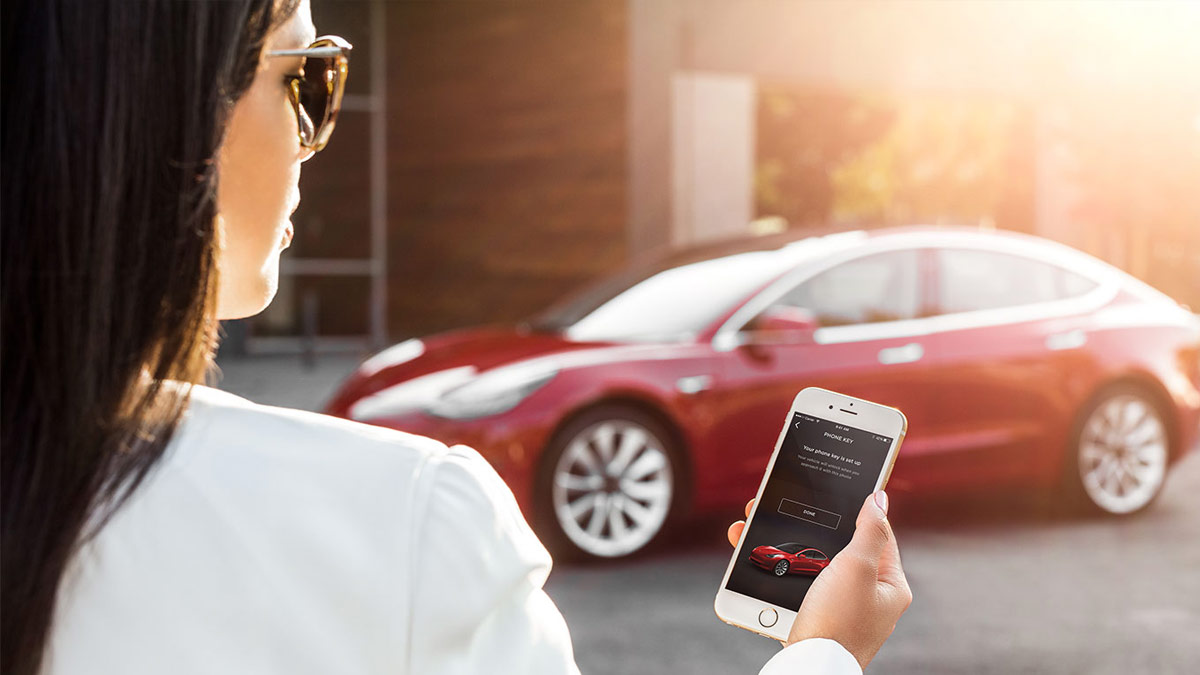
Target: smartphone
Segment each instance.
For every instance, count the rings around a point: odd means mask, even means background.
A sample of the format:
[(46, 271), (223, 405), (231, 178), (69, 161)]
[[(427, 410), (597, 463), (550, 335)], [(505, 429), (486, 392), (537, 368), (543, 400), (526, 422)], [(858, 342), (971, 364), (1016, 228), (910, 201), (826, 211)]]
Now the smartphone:
[(715, 613), (722, 621), (777, 640), (786, 640), (796, 614), (811, 584), (835, 555), (850, 542), (859, 510), (868, 495), (885, 486), (908, 426), (900, 410), (812, 386), (797, 394), (781, 431), (741, 539), (728, 566), (714, 602)]

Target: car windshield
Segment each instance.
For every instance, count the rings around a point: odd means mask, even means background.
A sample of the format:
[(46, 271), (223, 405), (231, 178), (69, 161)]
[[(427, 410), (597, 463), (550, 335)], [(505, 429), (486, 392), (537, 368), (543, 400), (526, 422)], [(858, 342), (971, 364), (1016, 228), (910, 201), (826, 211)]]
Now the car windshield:
[(818, 243), (835, 237), (806, 238), (776, 246), (745, 244), (739, 250), (695, 249), (678, 253), (652, 264), (633, 267), (551, 308), (528, 323), (534, 331), (560, 333), (575, 341), (671, 341), (694, 337), (753, 293), (803, 260), (829, 248)]
[(776, 546), (776, 548), (782, 551), (789, 553), (796, 553), (802, 550), (804, 547), (803, 545), (796, 543), (787, 543)]

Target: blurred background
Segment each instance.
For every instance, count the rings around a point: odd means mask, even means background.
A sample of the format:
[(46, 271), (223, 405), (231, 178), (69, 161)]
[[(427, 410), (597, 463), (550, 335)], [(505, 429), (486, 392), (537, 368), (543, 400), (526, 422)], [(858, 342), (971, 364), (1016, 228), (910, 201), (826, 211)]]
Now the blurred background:
[(313, 0), (318, 31), (345, 35), (356, 47), (336, 143), (305, 168), (294, 243), (285, 258), (279, 296), (267, 312), (235, 329), (251, 352), (288, 351), (306, 331), (320, 337), (321, 348), (376, 349), (391, 340), (466, 325), (523, 318), (583, 283), (657, 249), (752, 232), (839, 225), (849, 228), (914, 223), (975, 225), (1033, 233), (1070, 244), (1125, 269), (1194, 307), (1200, 307), (1200, 48), (1195, 3), (752, 0), (734, 3), (707, 0), (441, 2)]
[[(332, 144), (304, 168), (294, 244), (284, 255), (278, 297), (263, 315), (225, 325), (221, 386), (261, 402), (318, 409), (365, 356), (401, 340), (468, 326), (520, 321), (592, 281), (668, 250), (736, 237), (922, 224), (1018, 231), (1058, 241), (1113, 264), (1193, 309), (1200, 307), (1200, 5), (1192, 2), (857, 0), (513, 0), (503, 1), (311, 0), (318, 34), (340, 34), (355, 45), (345, 103)], [(1179, 467), (1154, 513), (1134, 521), (1063, 521), (1018, 498), (917, 503), (896, 518), (918, 601), (873, 668), (882, 672), (1187, 672), (1200, 657), (1200, 467), (1192, 460)], [(755, 672), (777, 646), (717, 622), (710, 605), (729, 553), (721, 541), (733, 513), (693, 523), (653, 554), (615, 564), (559, 566), (549, 585), (572, 627), (584, 672)]]

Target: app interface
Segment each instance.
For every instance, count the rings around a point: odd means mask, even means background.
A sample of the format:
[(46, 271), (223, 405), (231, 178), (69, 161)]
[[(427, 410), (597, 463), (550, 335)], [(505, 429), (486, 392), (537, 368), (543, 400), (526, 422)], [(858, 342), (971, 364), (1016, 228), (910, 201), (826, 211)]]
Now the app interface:
[(873, 491), (893, 439), (801, 413), (794, 413), (751, 525), (744, 534), (744, 542), (729, 578), (726, 589), (797, 611), (814, 579), (849, 542), (853, 534), (857, 515), (867, 495)]

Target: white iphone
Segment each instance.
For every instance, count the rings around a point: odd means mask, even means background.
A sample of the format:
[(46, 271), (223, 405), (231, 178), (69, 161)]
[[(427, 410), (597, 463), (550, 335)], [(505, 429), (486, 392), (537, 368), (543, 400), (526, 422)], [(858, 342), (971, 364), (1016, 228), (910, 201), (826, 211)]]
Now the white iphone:
[(885, 486), (908, 425), (900, 410), (814, 387), (804, 389), (795, 398), (757, 494), (755, 507), (726, 571), (713, 606), (721, 621), (779, 640), (785, 640), (807, 590), (832, 558), (851, 541), (858, 512), (868, 495)]

